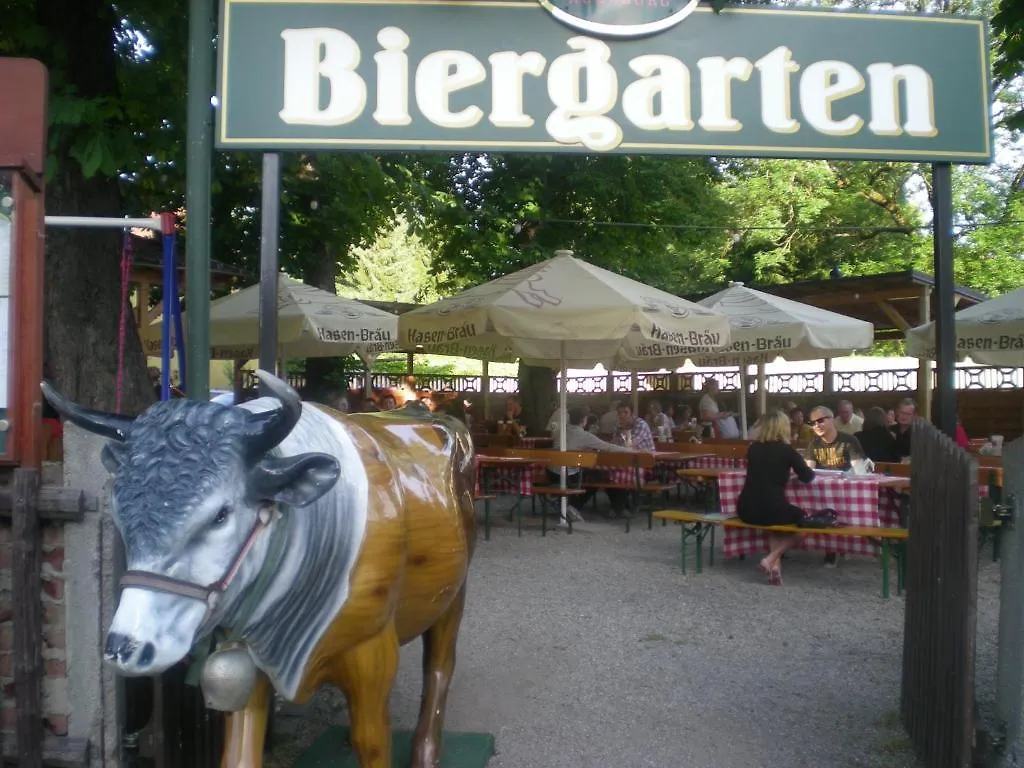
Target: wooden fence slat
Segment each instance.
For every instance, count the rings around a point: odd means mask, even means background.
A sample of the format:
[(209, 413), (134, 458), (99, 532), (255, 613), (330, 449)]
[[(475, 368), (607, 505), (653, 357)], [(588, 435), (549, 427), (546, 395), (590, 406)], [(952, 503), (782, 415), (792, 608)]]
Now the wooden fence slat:
[[(87, 496), (82, 490), (55, 486), (44, 486), (38, 489), (36, 508), (39, 519), (45, 521), (75, 522), (82, 520), (86, 511), (96, 511), (98, 507), (96, 498)], [(16, 490), (11, 486), (0, 486), (0, 520), (9, 519), (12, 515)]]
[(42, 768), (43, 731), (41, 697), (42, 667), (42, 615), (41, 592), (42, 540), (37, 504), (41, 473), (35, 468), (19, 468), (14, 471), (12, 542), (13, 546), (12, 595), (14, 638), (13, 672), (16, 709), (16, 746), (19, 768)]

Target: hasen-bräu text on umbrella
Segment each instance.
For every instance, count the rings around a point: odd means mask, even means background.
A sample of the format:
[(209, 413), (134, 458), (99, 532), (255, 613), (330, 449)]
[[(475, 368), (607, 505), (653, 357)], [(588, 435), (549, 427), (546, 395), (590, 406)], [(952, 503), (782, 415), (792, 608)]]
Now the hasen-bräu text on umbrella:
[(353, 343), (390, 342), (394, 341), (389, 331), (381, 328), (335, 329), (319, 327), (317, 331), (319, 340), (326, 342), (343, 343)]
[(652, 324), (650, 337), (655, 340), (682, 346), (718, 348), (723, 344), (722, 334), (717, 332), (696, 330), (686, 331), (674, 331), (663, 328), (656, 324)]
[(975, 337), (959, 338), (957, 342), (957, 349), (964, 352), (977, 351), (1024, 351), (1024, 334), (1010, 335), (1004, 334), (997, 337)]
[(484, 345), (460, 342), (456, 341), (429, 345), (424, 350), (432, 354), (441, 355), (463, 357), (480, 360), (497, 360), (509, 357), (516, 357), (507, 349), (499, 350), (497, 344), (488, 344)]
[(447, 328), (423, 331), (418, 329), (410, 329), (407, 334), (407, 343), (425, 346), (471, 338), (477, 335), (476, 323), (464, 323), (460, 325)]
[[(695, 355), (727, 354), (770, 353), (780, 353), (793, 347), (793, 339), (789, 337), (778, 336), (773, 338), (766, 338), (760, 337), (755, 339), (735, 341), (724, 347), (716, 347), (708, 345), (690, 346), (670, 343), (664, 344), (656, 342), (649, 344), (637, 344), (632, 351), (632, 355), (639, 357), (691, 357)], [(775, 355), (766, 356), (766, 360), (774, 359)]]

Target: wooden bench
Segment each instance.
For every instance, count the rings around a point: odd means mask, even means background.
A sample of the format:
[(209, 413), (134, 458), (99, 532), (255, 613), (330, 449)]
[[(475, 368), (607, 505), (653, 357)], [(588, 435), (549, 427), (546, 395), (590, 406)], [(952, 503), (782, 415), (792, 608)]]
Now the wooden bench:
[[(736, 517), (727, 517), (721, 514), (706, 514), (677, 510), (659, 510), (652, 513), (654, 518), (677, 523), (681, 525), (681, 571), (686, 574), (686, 543), (692, 539), (695, 546), (696, 573), (702, 573), (702, 545), (705, 538), (711, 534), (710, 565), (714, 563), (714, 531), (717, 526), (752, 529), (776, 533), (805, 535), (809, 534), (866, 538), (878, 541), (881, 548), (882, 582), (882, 596), (886, 599), (890, 597), (889, 566), (894, 542), (898, 544), (908, 539), (907, 528), (867, 527), (805, 528), (793, 525), (761, 526), (748, 524)], [(904, 583), (905, 558), (902, 546), (895, 549), (897, 563), (897, 595), (901, 594)]]
[[(654, 454), (641, 452), (598, 452), (597, 457), (597, 469), (632, 469), (632, 481), (628, 483), (620, 483), (609, 481), (583, 481), (583, 487), (588, 489), (615, 490), (624, 490), (631, 494), (631, 510), (625, 515), (625, 532), (630, 533), (631, 515), (639, 510), (639, 501), (642, 495), (666, 492), (672, 490), (676, 485), (651, 481), (644, 481), (645, 470), (653, 470), (657, 463)], [(653, 528), (652, 505), (648, 510), (648, 529)]]
[[(591, 469), (596, 466), (598, 454), (594, 452), (572, 451), (564, 451), (549, 449), (507, 449), (505, 455), (512, 457), (526, 458), (549, 467), (562, 467), (580, 470), (572, 483), (567, 477), (567, 487), (563, 488), (558, 484), (532, 484), (533, 499), (541, 498), (543, 507), (547, 499), (571, 498), (583, 495), (585, 491), (582, 486), (582, 469)], [(546, 536), (546, 509), (542, 508), (541, 512), (542, 522), (542, 536)], [(568, 518), (568, 531), (572, 534), (572, 520)], [(521, 512), (519, 518), (519, 528), (521, 536)]]

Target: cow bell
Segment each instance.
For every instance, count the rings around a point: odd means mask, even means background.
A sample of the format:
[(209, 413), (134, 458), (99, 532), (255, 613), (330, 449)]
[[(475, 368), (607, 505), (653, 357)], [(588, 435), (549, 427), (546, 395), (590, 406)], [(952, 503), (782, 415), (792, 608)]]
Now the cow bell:
[(246, 647), (238, 644), (212, 653), (205, 662), (200, 677), (200, 684), (206, 707), (217, 711), (234, 712), (243, 710), (248, 702), (256, 681), (257, 669)]

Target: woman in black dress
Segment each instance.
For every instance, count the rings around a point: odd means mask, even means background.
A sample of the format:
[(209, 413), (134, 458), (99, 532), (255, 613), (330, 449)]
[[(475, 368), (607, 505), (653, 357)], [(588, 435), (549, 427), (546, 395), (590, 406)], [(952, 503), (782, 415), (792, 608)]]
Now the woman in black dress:
[[(814, 472), (790, 445), (791, 427), (790, 420), (784, 412), (778, 410), (768, 414), (760, 420), (757, 440), (748, 448), (746, 478), (737, 503), (738, 516), (745, 522), (756, 525), (779, 525), (798, 524), (803, 518), (805, 513), (786, 499), (785, 490), (792, 470), (803, 483), (811, 482), (814, 478)], [(759, 564), (771, 583), (781, 585), (781, 556), (798, 543), (799, 537), (795, 535), (770, 533), (769, 538), (770, 553)]]

